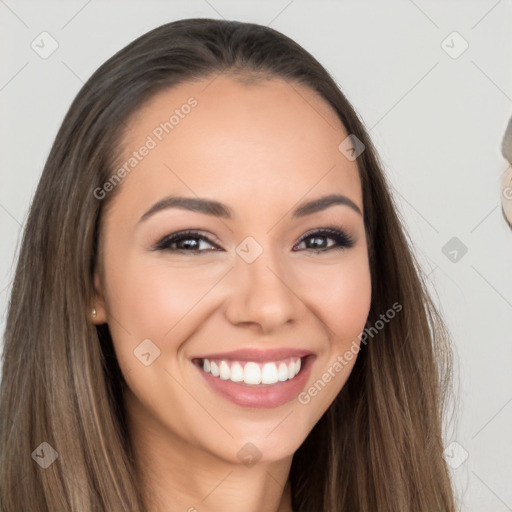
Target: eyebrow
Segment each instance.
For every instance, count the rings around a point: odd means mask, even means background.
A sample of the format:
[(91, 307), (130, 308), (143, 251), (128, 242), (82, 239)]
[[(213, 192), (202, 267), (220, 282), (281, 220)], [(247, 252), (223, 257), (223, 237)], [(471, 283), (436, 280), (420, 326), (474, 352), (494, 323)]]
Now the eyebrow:
[[(174, 196), (168, 196), (154, 204), (150, 209), (143, 214), (139, 220), (141, 222), (158, 212), (171, 208), (177, 208), (197, 212), (228, 219), (232, 219), (234, 215), (232, 210), (226, 205), (215, 200), (194, 197)], [(344, 205), (349, 207), (353, 210), (362, 215), (360, 208), (349, 198), (340, 194), (333, 194), (305, 202), (293, 211), (292, 218), (300, 218), (318, 212), (322, 211), (334, 205)]]

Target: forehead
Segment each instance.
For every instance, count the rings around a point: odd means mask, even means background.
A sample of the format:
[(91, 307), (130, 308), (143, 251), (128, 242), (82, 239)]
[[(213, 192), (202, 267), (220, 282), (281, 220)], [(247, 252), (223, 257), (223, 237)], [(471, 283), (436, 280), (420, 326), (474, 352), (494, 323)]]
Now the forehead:
[(250, 83), (242, 83), (228, 76), (221, 75), (199, 81), (184, 83), (158, 93), (131, 117), (123, 143), (123, 161), (143, 146), (152, 147), (123, 181), (122, 186), (129, 193), (136, 192), (140, 202), (146, 205), (166, 193), (183, 192), (188, 194), (221, 198), (235, 207), (247, 207), (247, 198), (270, 201), (274, 199), (290, 207), (304, 196), (312, 197), (335, 192), (346, 193), (363, 210), (357, 163), (347, 159), (338, 147), (348, 134), (335, 112), (322, 98), (309, 88), (280, 79), (263, 80)]

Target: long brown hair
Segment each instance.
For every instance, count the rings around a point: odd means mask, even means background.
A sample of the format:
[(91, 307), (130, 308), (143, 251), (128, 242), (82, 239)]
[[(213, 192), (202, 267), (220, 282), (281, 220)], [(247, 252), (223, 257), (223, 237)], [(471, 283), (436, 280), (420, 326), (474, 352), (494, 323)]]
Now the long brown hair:
[[(97, 242), (103, 212), (122, 184), (100, 201), (93, 192), (110, 180), (117, 165), (129, 117), (161, 90), (186, 82), (226, 73), (251, 80), (276, 77), (314, 89), (336, 112), (346, 129), (366, 146), (357, 160), (362, 187), (373, 295), (367, 325), (374, 326), (393, 303), (403, 306), (400, 312), (362, 347), (346, 385), (294, 455), (290, 474), (293, 506), (296, 512), (387, 511), (453, 511), (455, 507), (449, 475), (443, 457), (442, 414), (451, 374), (449, 338), (441, 316), (432, 301), (392, 199), (378, 156), (360, 119), (330, 75), (304, 48), (275, 30), (255, 24), (205, 19), (188, 19), (165, 24), (141, 36), (105, 62), (83, 86), (71, 106), (54, 141), (33, 200), (24, 233), (8, 311), (3, 353), (3, 376), (0, 392), (0, 499), (2, 512), (37, 511), (145, 511), (123, 409), (123, 377), (116, 360), (107, 324), (96, 328), (88, 317), (94, 296), (93, 275), (97, 258)], [(54, 456), (48, 445), (59, 455), (46, 470), (34, 461), (36, 448)]]

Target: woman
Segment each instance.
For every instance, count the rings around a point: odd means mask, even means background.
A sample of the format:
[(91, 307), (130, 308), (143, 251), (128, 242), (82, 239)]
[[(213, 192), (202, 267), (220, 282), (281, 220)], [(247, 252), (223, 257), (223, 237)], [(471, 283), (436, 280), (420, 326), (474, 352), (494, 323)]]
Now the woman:
[(0, 498), (3, 512), (24, 510), (123, 511), (229, 510), (272, 511), (453, 511), (454, 501), (443, 453), (441, 417), (450, 368), (449, 336), (428, 294), (395, 209), (374, 148), (354, 110), (324, 68), (298, 44), (274, 30), (253, 24), (190, 18), (166, 24), (138, 38), (102, 65), (82, 88), (66, 116), (47, 161), (27, 221), (7, 319), (1, 392), (1, 453)]

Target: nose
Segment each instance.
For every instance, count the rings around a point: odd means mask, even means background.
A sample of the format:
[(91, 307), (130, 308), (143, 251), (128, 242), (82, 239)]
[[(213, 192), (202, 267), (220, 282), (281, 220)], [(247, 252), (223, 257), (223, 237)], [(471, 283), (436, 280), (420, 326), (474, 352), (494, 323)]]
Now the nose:
[(265, 250), (253, 263), (248, 263), (241, 258), (237, 258), (234, 269), (231, 273), (232, 289), (225, 312), (226, 316), (231, 323), (238, 326), (246, 325), (259, 330), (261, 334), (266, 334), (274, 331), (287, 324), (293, 324), (303, 314), (306, 307), (299, 296), (298, 289), (298, 284), (294, 282), (291, 269), (282, 262), (277, 255), (269, 250)]

